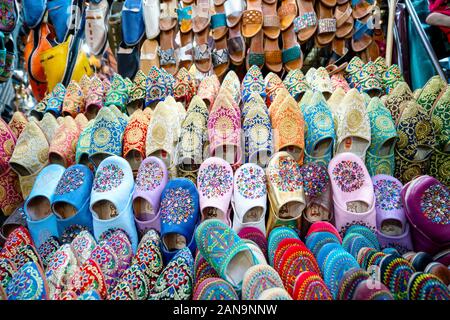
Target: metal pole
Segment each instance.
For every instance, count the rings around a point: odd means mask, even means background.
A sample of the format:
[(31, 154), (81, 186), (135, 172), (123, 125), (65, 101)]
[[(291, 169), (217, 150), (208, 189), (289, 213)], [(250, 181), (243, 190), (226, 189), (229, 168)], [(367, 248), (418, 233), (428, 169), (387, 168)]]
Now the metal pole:
[(397, 64), (402, 73), (403, 73), (404, 68), (403, 64), (403, 60), (401, 59), (402, 53), (403, 55), (402, 49), (400, 45), (398, 29), (396, 25), (394, 24), (393, 32), (396, 45), (397, 53)]
[(433, 64), (435, 69), (441, 78), (446, 82), (447, 82), (446, 76), (442, 69), (434, 51), (428, 38), (423, 28), (415, 10), (410, 0), (405, 0), (406, 7), (409, 15), (411, 16), (413, 24), (428, 54)]
[(393, 41), (393, 33), (396, 7), (397, 3), (397, 0), (388, 0), (389, 13), (388, 16), (387, 38), (386, 41), (386, 55), (385, 59), (386, 61), (386, 65), (389, 67), (392, 63)]

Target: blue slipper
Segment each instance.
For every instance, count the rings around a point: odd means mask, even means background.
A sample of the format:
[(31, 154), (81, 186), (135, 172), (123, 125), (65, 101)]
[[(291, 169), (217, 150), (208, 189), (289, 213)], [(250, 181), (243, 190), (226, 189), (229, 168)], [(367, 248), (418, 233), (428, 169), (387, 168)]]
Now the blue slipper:
[(31, 29), (36, 28), (41, 22), (43, 18), (46, 11), (47, 4), (47, 0), (22, 0), (23, 17), (26, 25)]
[(374, 248), (371, 242), (365, 237), (359, 234), (355, 233), (347, 233), (343, 240), (342, 245), (342, 247), (354, 257), (355, 257), (356, 259), (360, 249), (365, 248)]
[(30, 194), (24, 204), (24, 211), (26, 215), (28, 227), (34, 243), (37, 248), (51, 236), (59, 236), (57, 226), (56, 217), (51, 210), (51, 202), (53, 198), (56, 187), (65, 170), (63, 166), (55, 164), (52, 164), (42, 169), (36, 179)]
[(6, 289), (6, 293), (8, 297), (8, 300), (47, 300), (49, 291), (48, 288), (43, 271), (40, 266), (33, 262), (28, 262), (19, 270), (14, 274), (8, 285)]
[(377, 237), (375, 233), (365, 226), (359, 225), (353, 225), (348, 228), (346, 232), (346, 235), (352, 233), (356, 233), (361, 235), (367, 239), (369, 240), (373, 247), (379, 251), (380, 250), (380, 245)]
[(298, 235), (292, 228), (282, 226), (274, 229), (270, 232), (268, 239), (268, 256), (270, 264), (273, 268), (274, 262), (275, 251), (277, 250), (278, 246), (282, 240), (290, 238), (299, 239), (300, 241), (300, 237)]
[(323, 245), (321, 249), (318, 252), (316, 259), (320, 269), (323, 271), (325, 266), (325, 264), (328, 258), (332, 253), (341, 251), (345, 251), (340, 244), (333, 243), (329, 243), (324, 245)]
[(75, 227), (81, 231), (86, 230), (92, 232), (92, 216), (89, 210), (90, 196), (93, 180), (93, 174), (87, 166), (77, 164), (67, 168), (58, 183), (52, 201), (52, 209), (57, 217), (57, 221), (58, 231), (60, 235), (63, 235), (66, 229)]
[(194, 255), (196, 248), (194, 236), (195, 229), (199, 222), (200, 217), (199, 210), (199, 195), (195, 185), (191, 180), (184, 178), (178, 178), (169, 181), (162, 194), (160, 208), (159, 212), (161, 221), (161, 234), (162, 244), (161, 248), (166, 262), (170, 261), (180, 248), (186, 246), (190, 249), (192, 254)]
[(232, 284), (237, 291), (240, 291), (245, 272), (251, 267), (257, 264), (257, 262), (253, 255), (251, 250), (237, 234), (234, 230), (218, 219), (210, 219), (201, 223), (198, 227), (195, 233), (195, 237), (198, 249), (201, 254), (205, 259), (218, 273), (222, 278)]
[(96, 290), (90, 290), (85, 292), (79, 296), (78, 296), (77, 300), (102, 300), (99, 294)]
[(264, 78), (259, 67), (253, 64), (248, 70), (243, 80), (242, 85), (242, 100), (244, 104), (248, 99), (252, 93), (256, 93), (261, 96), (261, 98), (265, 99), (266, 95)]
[[(137, 231), (135, 226), (132, 205), (132, 197), (134, 186), (134, 182), (132, 170), (128, 162), (123, 158), (116, 156), (111, 156), (101, 162), (96, 172), (91, 195), (90, 204), (90, 210), (93, 216), (93, 223), (94, 235), (98, 242), (102, 234), (107, 230), (116, 228), (121, 229), (126, 232), (131, 241), (134, 253), (136, 252), (138, 241)], [(104, 109), (103, 107), (100, 112)]]
[(306, 241), (305, 243), (308, 249), (317, 257), (318, 254), (321, 248), (325, 245), (329, 243), (335, 243), (340, 245), (339, 239), (333, 234), (329, 232), (315, 232), (306, 237)]
[(145, 31), (145, 26), (144, 22), (142, 0), (126, 0), (123, 6), (122, 13), (122, 28), (123, 42), (128, 46), (134, 46), (138, 44), (144, 35)]
[(73, 17), (72, 0), (48, 0), (47, 6), (49, 19), (54, 27), (56, 34), (57, 42), (61, 43), (65, 42), (69, 32), (69, 26), (71, 25)]
[(353, 256), (344, 250), (340, 250), (336, 252), (332, 252), (330, 256), (326, 259), (324, 267), (322, 271), (324, 275), (324, 279), (325, 283), (329, 289), (335, 299), (337, 299), (339, 287), (339, 284), (345, 273), (349, 270), (353, 268), (359, 268), (359, 264)]

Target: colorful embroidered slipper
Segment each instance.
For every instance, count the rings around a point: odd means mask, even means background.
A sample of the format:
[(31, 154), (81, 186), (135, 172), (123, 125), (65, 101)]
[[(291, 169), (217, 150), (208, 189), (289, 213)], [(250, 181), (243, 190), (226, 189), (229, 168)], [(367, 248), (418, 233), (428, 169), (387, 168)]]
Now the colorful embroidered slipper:
[(372, 248), (372, 247), (378, 250), (379, 250), (379, 245), (378, 248), (374, 246), (370, 240), (362, 235), (357, 233), (347, 233), (343, 240), (342, 245), (343, 248), (352, 255), (356, 259), (360, 249), (365, 248)]
[(271, 267), (267, 265), (255, 265), (246, 271), (244, 277), (242, 285), (242, 300), (257, 300), (263, 291), (273, 288), (284, 288), (283, 283), (280, 277), (276, 271)]
[(52, 164), (44, 168), (38, 175), (31, 191), (24, 205), (24, 211), (27, 217), (27, 223), (35, 245), (38, 247), (51, 236), (58, 236), (56, 216), (52, 214), (51, 207), (51, 202), (53, 198), (54, 192), (59, 181), (64, 172), (64, 167), (54, 164)]
[(13, 277), (17, 272), (18, 271), (12, 260), (8, 258), (1, 256), (0, 257), (0, 288), (7, 288), (9, 283)]
[(371, 140), (370, 121), (366, 109), (364, 98), (356, 89), (351, 89), (345, 96), (341, 103), (340, 107), (344, 110), (342, 113), (342, 117), (339, 121), (337, 128), (337, 141), (335, 149), (336, 154), (344, 152), (351, 152), (363, 159), (365, 158), (366, 152), (370, 145)]
[[(128, 286), (132, 292), (131, 296), (135, 299), (132, 300), (147, 300), (150, 290), (146, 276), (140, 269), (137, 265), (133, 265), (126, 269), (120, 278), (119, 282), (113, 290), (111, 294), (111, 300), (121, 300), (123, 291), (123, 288)], [(127, 286), (124, 285), (127, 284)]]
[(313, 163), (309, 163), (301, 167), (301, 172), (303, 180), (303, 184), (305, 189), (306, 202), (307, 204), (304, 216), (304, 220), (308, 222), (308, 225), (315, 223), (317, 221), (331, 221), (333, 214), (330, 180), (325, 166)]
[(16, 138), (17, 139), (20, 135), (24, 129), (28, 121), (24, 114), (20, 111), (15, 111), (17, 112), (14, 112), (8, 124), (9, 127)]
[(233, 228), (237, 233), (243, 228), (249, 226), (255, 227), (265, 234), (265, 217), (267, 197), (266, 181), (266, 177), (263, 169), (255, 164), (245, 164), (236, 171), (234, 181), (234, 189), (232, 201), (233, 210), (235, 215), (233, 221)]
[(268, 256), (268, 245), (265, 233), (261, 232), (261, 230), (257, 228), (253, 227), (244, 227), (239, 231), (238, 236), (243, 239), (247, 240), (251, 240), (260, 250), (265, 258), (269, 257)]
[(363, 281), (358, 284), (354, 292), (352, 300), (394, 300), (394, 298), (387, 287), (383, 284), (377, 280), (370, 278)]
[(408, 284), (408, 299), (413, 300), (450, 300), (450, 291), (441, 280), (434, 275), (420, 272), (417, 272), (412, 275)]
[(138, 242), (136, 228), (134, 223), (132, 207), (132, 193), (134, 185), (133, 177), (131, 168), (126, 160), (117, 156), (111, 156), (100, 163), (97, 169), (93, 185), (90, 201), (90, 210), (93, 215), (93, 226), (95, 238), (99, 240), (100, 235), (105, 231), (112, 228), (119, 228), (124, 230), (130, 238), (133, 248), (133, 252), (136, 252)]
[(129, 99), (129, 87), (125, 79), (120, 76), (119, 74), (115, 73), (112, 79), (110, 88), (107, 92), (105, 97), (104, 106), (109, 107), (115, 106), (116, 107), (123, 112), (127, 111), (126, 110), (126, 105)]
[(371, 143), (367, 152), (366, 159), (366, 164), (370, 175), (373, 176), (379, 174), (393, 175), (395, 167), (394, 158), (394, 148), (398, 137), (395, 125), (391, 115), (389, 111), (378, 98), (374, 97), (371, 100), (367, 108), (367, 112), (369, 117), (371, 128)]
[(170, 261), (177, 252), (187, 246), (194, 254), (196, 247), (194, 240), (194, 231), (200, 219), (199, 208), (198, 193), (194, 183), (188, 179), (182, 178), (178, 178), (170, 180), (165, 188), (161, 196), (161, 203), (159, 211), (161, 222), (161, 235), (162, 245), (161, 247), (165, 261)]
[(119, 259), (116, 254), (113, 248), (105, 243), (100, 244), (102, 245), (97, 245), (91, 253), (90, 258), (96, 262), (100, 268), (105, 280), (106, 288), (108, 294), (110, 294), (118, 282), (119, 276)]
[(49, 289), (43, 271), (40, 266), (33, 262), (28, 262), (19, 270), (15, 273), (9, 282), (5, 290), (8, 300), (47, 300), (49, 297)]
[(437, 178), (441, 182), (448, 187), (450, 187), (449, 165), (450, 163), (450, 154), (439, 151), (435, 149), (430, 158), (430, 163), (429, 174)]
[(129, 92), (129, 98), (128, 103), (126, 107), (128, 115), (132, 116), (134, 112), (139, 109), (142, 109), (146, 93), (146, 84), (147, 76), (142, 70), (138, 70), (133, 80), (133, 84)]
[(305, 163), (315, 163), (327, 166), (332, 156), (332, 151), (336, 138), (333, 117), (321, 92), (315, 92), (311, 100), (309, 105), (302, 107), (302, 110), (305, 121), (305, 129), (306, 133), (305, 142)]
[(433, 261), (433, 256), (428, 253), (424, 252), (417, 252), (408, 260), (416, 271), (424, 271), (427, 265)]
[(305, 245), (301, 240), (294, 238), (288, 238), (280, 241), (278, 246), (274, 253), (273, 263), (273, 267), (279, 272), (281, 273), (281, 269), (283, 260), (283, 256), (286, 251), (291, 247), (295, 247), (299, 250), (306, 250), (306, 246)]
[(20, 248), (29, 245), (33, 245), (32, 237), (28, 229), (24, 226), (19, 226), (10, 233), (7, 238), (0, 252), (0, 257), (8, 258), (8, 259), (12, 260)]
[(276, 227), (269, 233), (268, 242), (268, 256), (270, 265), (272, 266), (274, 265), (274, 261), (275, 252), (277, 249), (280, 243), (283, 239), (287, 239), (291, 238), (300, 240), (299, 236), (298, 235), (292, 228), (286, 227)]
[(396, 87), (399, 83), (404, 82), (404, 79), (400, 69), (398, 65), (394, 64), (393, 64), (382, 73), (382, 79), (384, 88), (385, 86), (386, 94), (391, 94), (392, 92)]
[(362, 91), (368, 93), (371, 97), (378, 96), (382, 91), (382, 82), (376, 66), (372, 61), (368, 61), (363, 67), (360, 74), (357, 75), (358, 83), (360, 83)]
[[(85, 110), (85, 98), (82, 90), (79, 84), (73, 80), (69, 84), (66, 89), (61, 112), (62, 116), (70, 116), (75, 117), (79, 113), (83, 113)], [(50, 106), (47, 104), (47, 108)]]
[(264, 79), (261, 71), (258, 66), (252, 65), (248, 70), (243, 80), (241, 88), (242, 92), (242, 100), (244, 104), (250, 97), (253, 92), (261, 96), (264, 100), (266, 96)]
[(193, 271), (194, 260), (190, 251), (186, 246), (185, 248), (181, 249), (167, 265), (162, 272), (156, 281), (155, 285), (152, 290), (149, 297), (150, 300), (189, 300), (191, 297), (193, 289), (193, 283), (194, 269)]
[(447, 84), (443, 81), (441, 77), (435, 76), (428, 80), (428, 82), (424, 85), (420, 94), (416, 100), (419, 105), (424, 109), (427, 114), (431, 114), (430, 113), (437, 99), (440, 95), (442, 91), (447, 89)]
[(140, 243), (136, 253), (132, 260), (131, 264), (139, 266), (140, 270), (146, 275), (150, 289), (151, 287), (152, 289), (158, 277), (163, 269), (163, 261), (161, 252), (160, 248), (161, 242), (159, 234), (155, 230), (151, 229), (143, 236)]
[(99, 246), (104, 246), (105, 244), (111, 248), (114, 252), (117, 258), (117, 263), (118, 267), (117, 272), (117, 277), (121, 277), (125, 270), (129, 269), (133, 253), (132, 245), (128, 236), (123, 230), (117, 228), (113, 230), (108, 230), (108, 232), (112, 231), (108, 237), (99, 241)]
[(69, 167), (75, 163), (76, 144), (80, 134), (80, 129), (75, 121), (71, 116), (67, 116), (62, 123), (55, 132), (55, 135), (52, 141), (50, 142), (49, 153), (48, 155), (50, 163), (57, 164), (61, 165), (65, 167)]
[(73, 277), (78, 268), (77, 261), (75, 256), (71, 249), (70, 244), (64, 244), (57, 250), (50, 260), (48, 266), (47, 266), (45, 275), (47, 280), (49, 289), (48, 294), (50, 300), (58, 299), (61, 293), (68, 289), (70, 279)]
[[(346, 236), (350, 235), (351, 234), (357, 234), (362, 236), (367, 240), (369, 241), (367, 247), (372, 247), (380, 251), (380, 246), (376, 233), (369, 229), (368, 227), (360, 225), (353, 225), (348, 228), (346, 232)], [(357, 249), (355, 254), (358, 254), (359, 249)]]
[(163, 161), (155, 157), (149, 157), (142, 162), (137, 175), (135, 188), (133, 194), (133, 206), (136, 225), (141, 235), (144, 235), (149, 229), (154, 228), (159, 231), (160, 230), (159, 215), (158, 216), (161, 194), (168, 181), (168, 174), (166, 166)]
[(283, 91), (282, 89), (286, 89), (286, 88), (283, 82), (280, 77), (276, 74), (272, 72), (270, 72), (266, 75), (265, 79), (266, 91), (266, 104), (269, 109), (272, 103), (275, 99), (278, 94), (279, 93)]
[(411, 100), (405, 104), (403, 111), (400, 114), (397, 124), (397, 131), (399, 136), (399, 140), (397, 144), (396, 149), (402, 156), (409, 160), (423, 160), (429, 158), (435, 144), (435, 137), (430, 115), (426, 113), (424, 109), (415, 101)]
[(271, 288), (262, 292), (258, 299), (259, 300), (292, 300), (292, 298), (286, 290), (281, 288)]
[(448, 112), (450, 104), (450, 87), (447, 86), (446, 90), (442, 90), (441, 94), (436, 101), (431, 111), (432, 122), (436, 138), (436, 145), (435, 149), (444, 152), (450, 152), (450, 129), (450, 117), (448, 117)]
[(220, 278), (218, 274), (215, 270), (201, 255), (197, 250), (197, 254), (194, 263), (195, 276), (194, 281), (195, 279), (196, 286), (200, 284), (203, 281), (208, 278)]
[[(282, 89), (286, 94), (286, 98), (282, 100), (283, 94), (279, 93), (270, 109), (270, 115), (274, 133), (276, 129), (279, 133), (274, 135), (274, 152), (283, 151), (287, 151), (299, 164), (303, 164), (303, 152), (305, 147), (304, 134), (304, 118), (296, 103), (295, 99), (288, 93), (286, 89)], [(277, 101), (281, 101), (279, 100), (283, 101), (278, 105)]]
[(336, 18), (334, 17), (333, 8), (327, 6), (320, 0), (316, 5), (316, 11), (318, 19), (318, 26), (315, 41), (320, 46), (324, 46), (332, 42), (335, 36), (336, 30)]
[(445, 203), (444, 199), (448, 199), (450, 193), (449, 189), (433, 177), (428, 176), (424, 176), (414, 180), (410, 183), (404, 186), (401, 193), (406, 214), (411, 227), (411, 233), (415, 251), (424, 251), (433, 254), (438, 252), (446, 246), (450, 241), (448, 234), (449, 221), (448, 208)]
[(307, 234), (306, 232), (306, 237), (307, 237), (312, 234), (318, 232), (329, 232), (335, 235), (341, 244), (342, 240), (341, 237), (338, 231), (334, 225), (329, 222), (325, 221), (319, 221), (314, 223), (313, 223), (308, 230)]
[(183, 67), (177, 72), (175, 84), (173, 89), (174, 93), (174, 97), (177, 102), (181, 102), (186, 110), (193, 96), (196, 95), (196, 84), (194, 79), (192, 75)]
[(229, 209), (233, 187), (233, 172), (231, 166), (224, 160), (216, 157), (212, 157), (204, 161), (200, 167), (197, 180), (197, 184), (200, 198), (200, 207), (202, 214), (202, 221), (213, 218), (219, 219), (231, 227), (230, 213)]
[(323, 271), (324, 277), (324, 281), (327, 286), (332, 294), (334, 299), (337, 299), (339, 288), (339, 283), (347, 271), (353, 268), (360, 268), (355, 258), (349, 253), (342, 250), (331, 252), (324, 263)]
[(95, 290), (100, 296), (104, 300), (107, 296), (105, 278), (99, 265), (96, 261), (92, 259), (88, 259), (73, 276), (70, 281), (69, 290), (74, 291), (77, 295), (81, 295), (91, 290)]
[(222, 301), (229, 300), (239, 300), (238, 294), (236, 292), (230, 284), (222, 279), (218, 278), (208, 278), (197, 284), (193, 294), (193, 300), (208, 300), (206, 301), (218, 300)]
[(334, 300), (329, 290), (326, 286), (322, 278), (317, 274), (313, 272), (309, 271), (304, 271), (299, 274), (295, 280), (294, 290), (292, 295), (295, 300)]
[(450, 269), (447, 268), (446, 265), (439, 262), (433, 262), (428, 264), (424, 271), (424, 273), (429, 273), (434, 275), (437, 277), (447, 286), (450, 284)]
[(353, 268), (345, 272), (339, 284), (339, 289), (337, 299), (342, 300), (352, 300), (356, 289), (359, 284), (364, 281), (368, 280), (370, 276), (366, 271), (360, 268)]
[(415, 271), (411, 264), (406, 259), (393, 255), (388, 255), (381, 260), (380, 267), (381, 279), (382, 283), (388, 287), (391, 292), (396, 300), (408, 300), (408, 284), (410, 279)]
[(19, 247), (17, 247), (17, 249), (14, 255), (11, 259), (14, 265), (19, 270), (22, 266), (31, 261), (43, 268), (43, 264), (36, 248), (32, 245), (26, 244), (28, 245), (23, 245)]
[(141, 109), (137, 109), (133, 114), (130, 119), (130, 120), (125, 129), (123, 137), (123, 156), (129, 163), (133, 171), (135, 177), (137, 173), (139, 168), (146, 154), (145, 149), (145, 139), (147, 135), (148, 124), (150, 119)]
[(200, 252), (207, 262), (218, 272), (221, 277), (232, 284), (235, 289), (240, 290), (244, 276), (246, 270), (256, 264), (255, 260), (250, 249), (237, 235), (232, 229), (222, 222), (216, 219), (210, 219), (200, 224), (197, 229), (195, 235), (197, 245)]
[(210, 76), (206, 76), (200, 83), (197, 91), (197, 95), (204, 101), (207, 106), (209, 111), (211, 109), (214, 103), (216, 97), (219, 91), (220, 85), (220, 83), (218, 78), (215, 74)]
[(400, 82), (391, 92), (387, 97), (384, 103), (386, 107), (391, 113), (393, 121), (397, 123), (401, 113), (403, 110), (407, 102), (413, 99), (413, 94), (411, 90), (406, 82)]
[(410, 228), (407, 222), (400, 193), (403, 186), (400, 181), (399, 181), (393, 177), (385, 175), (377, 175), (372, 178), (376, 200), (377, 224), (377, 233), (378, 239), (382, 248), (392, 247), (398, 250), (400, 254), (402, 254), (412, 250), (413, 246), (412, 247), (411, 237), (409, 232)]
[(96, 246), (96, 241), (88, 230), (83, 230), (77, 235), (70, 245), (73, 252), (78, 262), (78, 265), (81, 266), (89, 259), (91, 253)]
[(329, 165), (328, 170), (331, 180), (335, 213), (335, 219), (336, 227), (339, 231), (341, 235), (344, 234), (347, 228), (354, 224), (359, 224), (364, 225), (374, 230), (376, 224), (375, 201), (372, 183), (368, 172), (362, 160), (352, 153), (342, 153), (332, 159)]
[(300, 101), (304, 94), (309, 88), (309, 84), (306, 82), (306, 78), (305, 77), (300, 69), (296, 69), (289, 72), (286, 76), (283, 82), (285, 86), (291, 95), (296, 101)]
[(429, 172), (430, 160), (429, 158), (422, 160), (414, 160), (412, 161), (406, 158), (396, 150), (395, 150), (394, 154), (395, 158), (395, 177), (403, 183), (405, 184), (418, 177), (425, 175)]

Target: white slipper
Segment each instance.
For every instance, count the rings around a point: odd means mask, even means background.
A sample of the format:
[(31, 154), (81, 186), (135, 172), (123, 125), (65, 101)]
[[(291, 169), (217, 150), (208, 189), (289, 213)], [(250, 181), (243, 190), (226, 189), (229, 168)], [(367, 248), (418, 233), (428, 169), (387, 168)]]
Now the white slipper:
[(105, 49), (107, 41), (107, 23), (109, 7), (107, 0), (102, 0), (98, 3), (90, 2), (89, 6), (86, 10), (86, 21), (85, 28), (86, 42), (92, 54), (97, 55), (101, 55)]
[(145, 27), (146, 35), (147, 39), (154, 39), (159, 35), (160, 31), (159, 25), (160, 15), (160, 0), (148, 0), (143, 2), (143, 12)]

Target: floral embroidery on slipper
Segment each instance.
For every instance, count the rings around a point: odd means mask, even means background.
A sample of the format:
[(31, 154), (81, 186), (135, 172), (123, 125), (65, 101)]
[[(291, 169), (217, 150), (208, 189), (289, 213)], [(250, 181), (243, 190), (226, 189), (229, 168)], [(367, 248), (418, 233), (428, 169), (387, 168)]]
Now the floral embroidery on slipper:
[(220, 197), (224, 196), (232, 186), (233, 178), (228, 169), (223, 165), (213, 163), (208, 166), (198, 174), (198, 187), (201, 188), (203, 195), (209, 199), (211, 198)]
[(121, 184), (124, 177), (123, 170), (114, 164), (107, 164), (101, 168), (101, 170), (97, 172), (93, 187), (94, 191), (99, 192), (106, 192), (116, 188)]
[(352, 192), (362, 187), (364, 183), (364, 178), (365, 178), (362, 167), (354, 161), (346, 160), (347, 161), (342, 161), (336, 165), (333, 169), (333, 178), (337, 184), (343, 192)]

